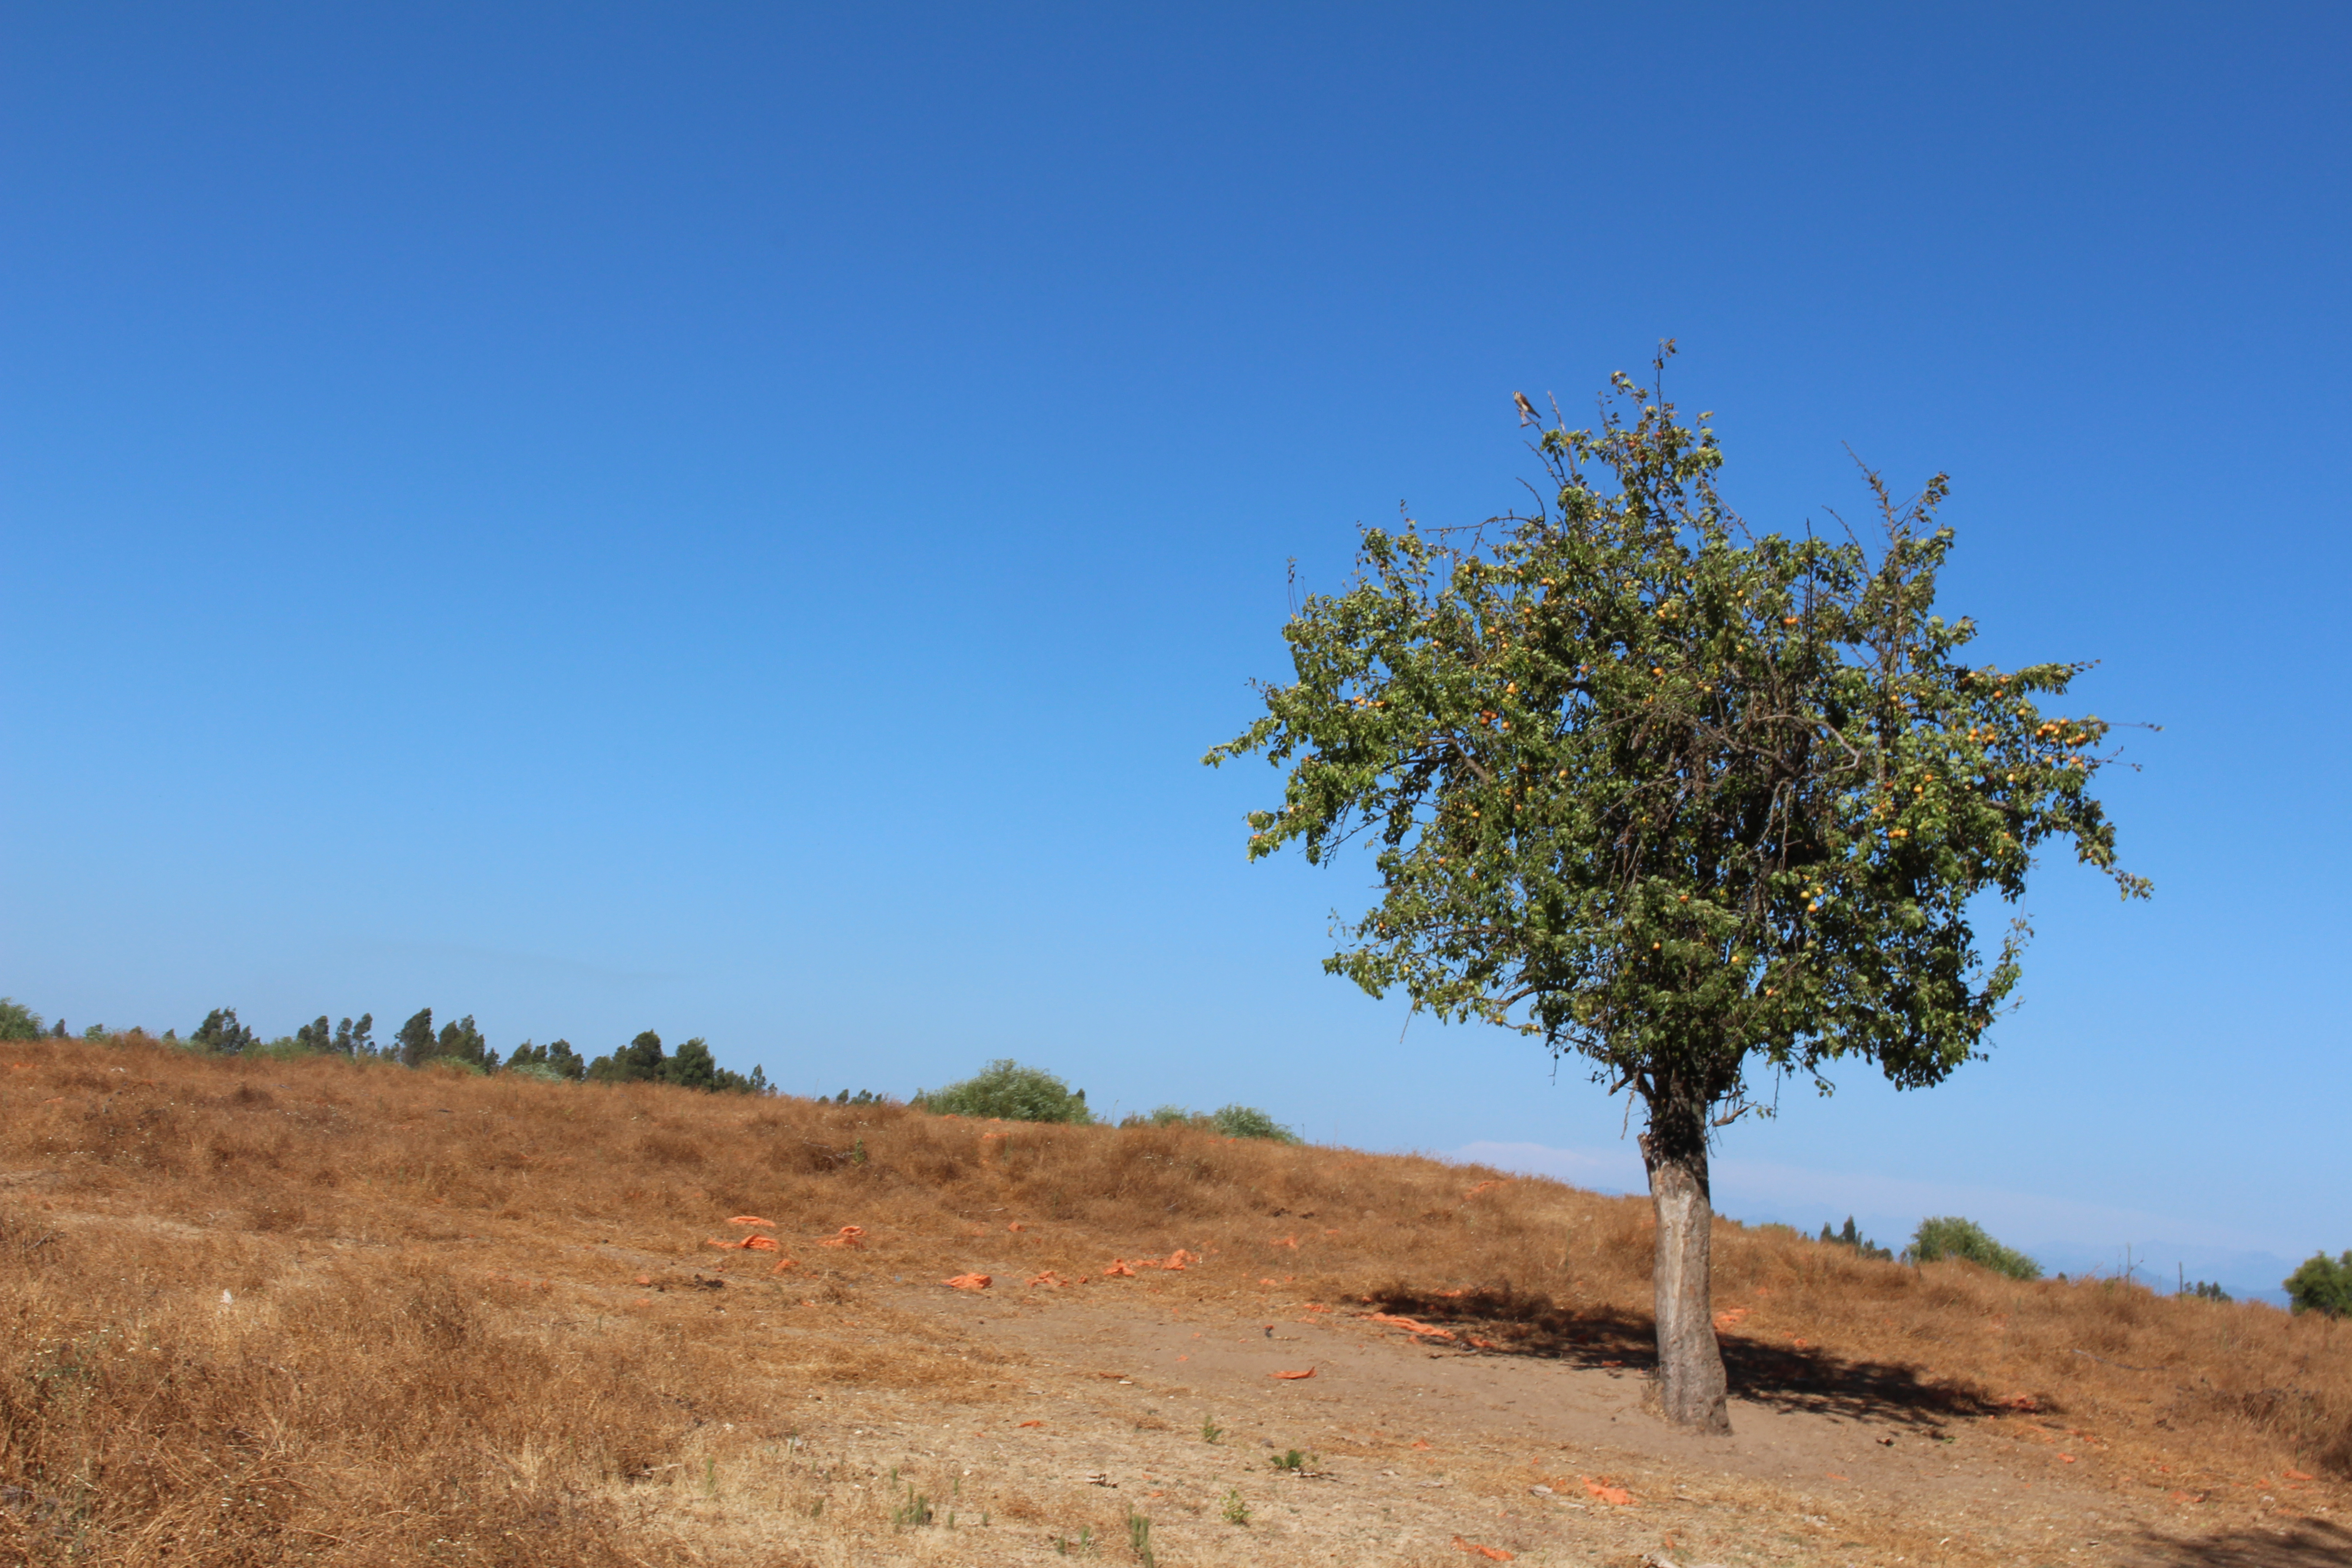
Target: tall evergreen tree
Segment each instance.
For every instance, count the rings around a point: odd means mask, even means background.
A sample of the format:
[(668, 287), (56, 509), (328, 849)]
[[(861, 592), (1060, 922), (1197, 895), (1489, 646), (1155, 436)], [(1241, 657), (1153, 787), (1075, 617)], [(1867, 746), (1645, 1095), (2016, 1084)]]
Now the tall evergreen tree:
[(697, 1037), (684, 1042), (665, 1066), (664, 1077), (668, 1081), (681, 1087), (708, 1090), (715, 1089), (719, 1081), (719, 1069), (712, 1053), (703, 1038)]
[(496, 1067), (496, 1058), (470, 1014), (458, 1021), (444, 1026), (437, 1038), (436, 1051), (436, 1057), (464, 1061), (487, 1068)]
[(394, 1048), (401, 1063), (413, 1068), (420, 1066), (436, 1054), (437, 1045), (433, 1029), (432, 1010), (428, 1007), (422, 1009), (401, 1026), (394, 1037)]
[(227, 1054), (238, 1054), (257, 1043), (257, 1037), (251, 1029), (239, 1022), (234, 1007), (212, 1009), (189, 1037), (189, 1043), (199, 1049)]

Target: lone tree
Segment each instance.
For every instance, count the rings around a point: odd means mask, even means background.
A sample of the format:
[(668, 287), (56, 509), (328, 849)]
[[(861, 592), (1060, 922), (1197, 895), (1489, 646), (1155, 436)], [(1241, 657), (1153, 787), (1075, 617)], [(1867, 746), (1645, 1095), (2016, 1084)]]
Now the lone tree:
[(1378, 996), (1402, 987), (1417, 1011), (1513, 1027), (1591, 1060), (1594, 1080), (1639, 1096), (1647, 1115), (1641, 1143), (1657, 1219), (1654, 1278), (1660, 1395), (1673, 1423), (1727, 1431), (1726, 1376), (1709, 1310), (1711, 1131), (1752, 1110), (1751, 1073), (1805, 1073), (1826, 1093), (1828, 1064), (1849, 1056), (1876, 1064), (1898, 1088), (1937, 1084), (1971, 1056), (2018, 978), (2024, 924), (2013, 921), (1990, 965), (1979, 952), (1969, 900), (1987, 889), (2016, 901), (2042, 842), (2062, 837), (2131, 898), (2149, 889), (2116, 866), (2112, 829), (2090, 792), (2107, 722), (2043, 715), (2035, 698), (2063, 693), (2087, 664), (2050, 662), (2010, 671), (1959, 661), (1974, 625), (1934, 614), (1936, 577), (1953, 539), (1935, 520), (1946, 477), (1903, 502), (1865, 468), (1882, 541), (1751, 534), (1716, 493), (1720, 452), (1705, 414), (1688, 429), (1658, 390), (1671, 342), (1647, 387), (1620, 372), (1596, 429), (1542, 428), (1537, 447), (1557, 501), (1470, 531), (1364, 530), (1354, 584), (1335, 595), (1310, 595), (1285, 627), (1297, 679), (1260, 689), (1267, 712), (1204, 762), (1259, 753), (1287, 772), (1282, 809), (1250, 815), (1252, 859), (1297, 842), (1317, 865), (1353, 837), (1373, 841), (1381, 897), (1361, 918), (1334, 917), (1342, 946), (1324, 965)]

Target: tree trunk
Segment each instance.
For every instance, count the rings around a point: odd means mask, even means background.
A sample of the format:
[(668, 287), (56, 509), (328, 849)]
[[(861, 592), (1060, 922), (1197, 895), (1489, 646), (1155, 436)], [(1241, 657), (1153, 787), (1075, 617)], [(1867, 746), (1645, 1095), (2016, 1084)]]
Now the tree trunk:
[(1711, 1434), (1727, 1434), (1727, 1377), (1712, 1321), (1710, 1254), (1712, 1215), (1704, 1105), (1663, 1097), (1650, 1105), (1650, 1131), (1640, 1139), (1652, 1194), (1656, 1224), (1654, 1278), (1659, 1389), (1664, 1416), (1673, 1425)]

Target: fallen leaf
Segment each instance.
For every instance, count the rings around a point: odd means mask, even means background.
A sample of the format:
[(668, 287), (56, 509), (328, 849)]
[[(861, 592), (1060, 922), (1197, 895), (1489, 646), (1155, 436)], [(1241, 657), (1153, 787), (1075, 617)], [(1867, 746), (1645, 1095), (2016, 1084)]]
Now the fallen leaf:
[(1514, 1554), (1501, 1548), (1468, 1542), (1459, 1535), (1453, 1537), (1453, 1544), (1458, 1549), (1465, 1552), (1498, 1562), (1509, 1562), (1514, 1560)]
[(1364, 1315), (1370, 1321), (1402, 1329), (1415, 1335), (1423, 1335), (1450, 1340), (1455, 1338), (1453, 1331), (1420, 1322), (1410, 1318), (1399, 1315), (1375, 1312)]
[(992, 1282), (992, 1277), (985, 1274), (965, 1273), (948, 1279), (942, 1282), (950, 1288), (964, 1290), (981, 1290), (988, 1289)]
[(1269, 1374), (1271, 1378), (1281, 1380), (1298, 1380), (1310, 1378), (1316, 1375), (1316, 1368), (1310, 1367), (1301, 1371), (1277, 1371)]

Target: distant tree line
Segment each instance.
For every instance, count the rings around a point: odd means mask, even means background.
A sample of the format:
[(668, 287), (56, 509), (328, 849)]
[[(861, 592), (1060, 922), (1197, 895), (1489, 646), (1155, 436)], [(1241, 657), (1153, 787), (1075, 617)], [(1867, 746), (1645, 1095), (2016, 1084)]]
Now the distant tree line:
[[(659, 1034), (646, 1030), (613, 1053), (587, 1061), (563, 1038), (540, 1045), (526, 1039), (502, 1059), (469, 1014), (436, 1028), (432, 1008), (420, 1009), (401, 1025), (388, 1042), (377, 1044), (372, 1014), (335, 1020), (323, 1014), (287, 1037), (266, 1041), (240, 1020), (234, 1006), (210, 1010), (184, 1041), (171, 1029), (162, 1038), (209, 1055), (328, 1055), (419, 1068), (438, 1062), (485, 1074), (507, 1072), (551, 1081), (661, 1082), (706, 1091), (758, 1095), (775, 1093), (759, 1065), (747, 1075), (719, 1066), (707, 1041), (698, 1036), (667, 1054)], [(39, 1015), (8, 998), (0, 997), (0, 1040), (66, 1037), (64, 1020), (47, 1027)], [(113, 1035), (102, 1026), (91, 1026), (83, 1037), (100, 1040)]]

